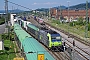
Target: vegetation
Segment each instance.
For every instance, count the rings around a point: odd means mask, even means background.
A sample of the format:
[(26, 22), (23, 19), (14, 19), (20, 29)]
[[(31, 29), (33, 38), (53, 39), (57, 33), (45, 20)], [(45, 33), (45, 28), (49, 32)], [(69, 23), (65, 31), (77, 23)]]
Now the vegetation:
[(2, 17), (0, 19), (0, 25), (5, 23), (5, 19), (6, 18)]
[[(86, 3), (81, 3), (83, 4), (79, 4), (74, 6), (70, 6), (70, 8), (74, 8), (75, 10), (75, 8), (78, 9), (83, 8), (81, 9), (86, 9)], [(90, 1), (88, 4), (88, 8), (90, 8)]]
[[(69, 26), (76, 26), (77, 25), (82, 27), (86, 26), (86, 21), (83, 21), (85, 20), (81, 17), (77, 20), (79, 21), (74, 22), (70, 22)], [(88, 21), (88, 31), (90, 31), (90, 23)]]
[(15, 43), (13, 43), (12, 39), (14, 38), (14, 34), (12, 32), (8, 33), (11, 35), (9, 37), (12, 37), (10, 38), (8, 38), (8, 35), (9, 34), (3, 34), (1, 35), (3, 40), (4, 40), (4, 49), (6, 50), (1, 50), (0, 53), (0, 60), (14, 60), (12, 59), (16, 57), (15, 49), (16, 47), (16, 53), (18, 50)]
[(58, 20), (53, 20), (52, 23), (60, 24), (60, 21)]
[(4, 46), (5, 50), (2, 50), (2, 53), (0, 53), (0, 60), (12, 60), (15, 56), (16, 58), (14, 51), (14, 45), (16, 45), (11, 42), (13, 41), (8, 40), (4, 40)]
[(88, 25), (88, 31), (90, 31), (90, 22)]
[(8, 36), (9, 38), (8, 34), (4, 34), (6, 33), (2, 34), (2, 39), (5, 40), (9, 39)]
[[(64, 23), (61, 24), (58, 20), (50, 20), (47, 22), (54, 26), (68, 32), (75, 35), (76, 36), (81, 37), (79, 38), (84, 38), (85, 36), (85, 24), (84, 20), (82, 24), (81, 22), (83, 21), (80, 20), (76, 22)], [(88, 25), (88, 36), (90, 39), (90, 22)], [(80, 17), (80, 19), (81, 19), (81, 18)]]

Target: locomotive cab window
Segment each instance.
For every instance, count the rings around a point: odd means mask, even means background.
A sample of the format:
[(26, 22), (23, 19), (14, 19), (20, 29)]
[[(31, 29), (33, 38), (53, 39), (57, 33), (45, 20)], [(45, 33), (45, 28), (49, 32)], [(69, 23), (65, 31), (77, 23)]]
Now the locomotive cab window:
[(59, 36), (57, 37), (53, 36), (55, 37), (51, 37), (52, 41), (52, 42), (61, 41), (61, 37)]

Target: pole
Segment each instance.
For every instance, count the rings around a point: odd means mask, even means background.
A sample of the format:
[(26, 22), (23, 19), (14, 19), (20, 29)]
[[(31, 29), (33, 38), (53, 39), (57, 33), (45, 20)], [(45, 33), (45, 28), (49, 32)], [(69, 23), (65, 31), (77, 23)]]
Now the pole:
[(75, 58), (74, 56), (75, 50), (75, 41), (73, 37), (73, 44), (72, 55), (72, 60), (76, 59)]
[[(7, 24), (6, 19), (7, 21), (7, 16), (5, 15), (5, 27)], [(6, 0), (5, 1), (5, 13), (6, 15), (6, 11), (7, 5), (6, 4)]]
[(8, 0), (5, 0), (5, 8), (6, 18), (6, 22), (8, 26)]
[(12, 5), (12, 12), (10, 13), (13, 13), (13, 9), (14, 10)]
[(89, 37), (88, 36), (88, 1), (86, 1), (86, 21), (85, 32), (85, 38)]
[(69, 17), (69, 0), (68, 3), (68, 22), (70, 22)]
[(60, 22), (61, 20), (61, 4), (60, 6)]
[(8, 29), (8, 39), (9, 37), (9, 31), (8, 20), (8, 0), (5, 0), (5, 11), (6, 15), (5, 20), (6, 24), (5, 22), (7, 28), (7, 25), (8, 27), (7, 31)]
[(50, 7), (49, 10), (49, 19), (51, 19), (50, 14)]
[(69, 0), (68, 3), (68, 39), (69, 37), (69, 24), (70, 20), (69, 19)]
[(65, 51), (66, 45), (65, 47), (66, 43), (64, 38), (64, 56), (65, 60), (66, 60), (66, 56)]

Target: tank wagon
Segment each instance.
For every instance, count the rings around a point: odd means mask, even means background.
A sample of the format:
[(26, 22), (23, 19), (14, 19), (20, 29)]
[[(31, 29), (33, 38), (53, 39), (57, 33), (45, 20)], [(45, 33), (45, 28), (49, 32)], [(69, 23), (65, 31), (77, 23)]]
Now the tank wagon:
[(42, 46), (40, 43), (31, 36), (25, 31), (24, 31), (18, 23), (15, 23), (14, 26), (14, 30), (17, 43), (20, 49), (21, 49), (22, 55), (25, 59), (26, 60), (37, 60), (38, 59), (38, 55), (41, 54), (45, 55), (44, 56), (44, 60), (55, 60)]
[(44, 28), (44, 29), (36, 27), (34, 24), (28, 24), (27, 27), (27, 31), (31, 33), (31, 35), (32, 33), (35, 38), (36, 38), (41, 42), (47, 47), (50, 49), (55, 50), (62, 50), (63, 44), (62, 43), (62, 39), (59, 33), (56, 32), (51, 30), (52, 29), (48, 29)]

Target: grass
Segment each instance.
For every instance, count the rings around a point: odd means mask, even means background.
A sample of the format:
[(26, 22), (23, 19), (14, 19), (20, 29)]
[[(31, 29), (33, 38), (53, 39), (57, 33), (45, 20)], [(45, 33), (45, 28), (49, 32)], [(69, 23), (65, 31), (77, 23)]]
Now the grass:
[[(4, 44), (5, 50), (4, 54), (1, 54), (0, 56), (0, 60), (13, 60), (13, 58), (17, 57), (14, 55), (16, 54), (11, 52), (14, 52), (14, 43), (13, 45), (12, 41), (8, 40), (4, 40)], [(11, 45), (11, 49), (10, 47)]]
[[(67, 23), (62, 24), (61, 22), (60, 24), (58, 20), (58, 23), (53, 20), (49, 20), (48, 23), (51, 24), (51, 25), (61, 29), (75, 35), (76, 36), (77, 36), (83, 39), (85, 38), (85, 26), (78, 26), (80, 25), (73, 26), (69, 26), (69, 24)], [(88, 31), (88, 37), (89, 37), (87, 41), (89, 41), (90, 43), (90, 31)]]
[[(0, 54), (0, 60), (14, 60), (12, 59), (16, 57), (16, 53), (13, 52), (15, 52), (14, 49), (15, 47), (17, 52), (18, 50), (18, 49), (15, 43), (12, 43), (14, 42), (8, 39), (7, 39), (5, 40), (4, 41), (4, 46), (5, 50), (4, 50), (3, 54)], [(13, 34), (12, 37), (14, 36)]]

